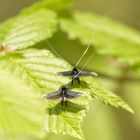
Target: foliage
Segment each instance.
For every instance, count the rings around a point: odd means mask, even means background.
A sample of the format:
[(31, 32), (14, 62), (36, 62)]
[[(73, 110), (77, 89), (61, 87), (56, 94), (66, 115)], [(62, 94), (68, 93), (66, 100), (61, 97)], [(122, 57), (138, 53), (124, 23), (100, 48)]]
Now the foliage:
[[(38, 136), (38, 137), (42, 136), (45, 128), (47, 133), (53, 132), (57, 134), (69, 135), (81, 139), (85, 139), (81, 127), (81, 123), (89, 108), (94, 99), (98, 99), (114, 107), (120, 107), (134, 114), (134, 112), (129, 105), (118, 96), (98, 84), (98, 79), (92, 78), (82, 78), (82, 82), (79, 87), (76, 83), (71, 90), (81, 92), (86, 96), (68, 102), (68, 107), (62, 107), (58, 101), (50, 101), (40, 98), (43, 94), (58, 90), (63, 85), (67, 85), (70, 81), (68, 78), (55, 74), (60, 71), (71, 70), (73, 66), (65, 60), (58, 57), (46, 42), (50, 37), (53, 41), (55, 32), (59, 32), (60, 30), (68, 34), (69, 40), (72, 41), (76, 39), (80, 40), (81, 45), (87, 46), (89, 42), (89, 38), (93, 37), (91, 44), (98, 48), (98, 55), (100, 56), (111, 55), (115, 57), (117, 61), (128, 64), (130, 67), (139, 65), (140, 41), (140, 34), (134, 30), (119, 23), (116, 23), (107, 18), (99, 17), (93, 14), (74, 11), (70, 11), (69, 8), (71, 4), (71, 0), (66, 0), (63, 4), (63, 0), (44, 0), (24, 10), (15, 17), (6, 21), (0, 25), (0, 42), (5, 48), (1, 49), (0, 56), (0, 103), (1, 107), (0, 112), (0, 135), (16, 136)], [(67, 10), (66, 15), (60, 14), (62, 12)], [(125, 53), (126, 49), (129, 50), (128, 53)], [(75, 53), (80, 52), (77, 49)]]

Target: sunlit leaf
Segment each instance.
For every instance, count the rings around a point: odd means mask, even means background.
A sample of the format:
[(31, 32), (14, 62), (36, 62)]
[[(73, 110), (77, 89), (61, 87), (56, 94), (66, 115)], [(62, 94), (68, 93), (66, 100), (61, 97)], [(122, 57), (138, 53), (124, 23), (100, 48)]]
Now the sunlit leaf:
[[(28, 50), (19, 52), (14, 54), (10, 54), (2, 60), (0, 61), (0, 65), (5, 69), (11, 71), (13, 71), (13, 76), (14, 76), (21, 79), (29, 85), (27, 86), (34, 88), (35, 91), (40, 93), (40, 95), (44, 93), (44, 94), (49, 92), (58, 90), (61, 86), (67, 84), (69, 80), (68, 78), (60, 77), (56, 75), (57, 72), (66, 69), (70, 68), (70, 65), (69, 65), (65, 62), (57, 58), (48, 51), (46, 50), (40, 50), (30, 49)], [(80, 89), (76, 89), (76, 91), (84, 92), (82, 93), (86, 95), (85, 96), (73, 101), (74, 102), (68, 102), (68, 107), (66, 108), (62, 108), (61, 104), (57, 101), (47, 101), (46, 99), (46, 106), (44, 106), (44, 110), (48, 109), (48, 111), (45, 118), (44, 127), (47, 132), (53, 132), (59, 134), (72, 135), (70, 136), (76, 137), (80, 139), (83, 139), (83, 135), (81, 129), (81, 123), (85, 114), (85, 113), (89, 106), (89, 102), (91, 99), (89, 92), (90, 91)], [(22, 77), (22, 73), (24, 74)]]
[(89, 44), (90, 43), (94, 45), (99, 48), (97, 53), (117, 56), (119, 61), (127, 62), (128, 64), (133, 65), (137, 62), (138, 63), (140, 51), (140, 33), (128, 27), (116, 22), (114, 22), (108, 18), (104, 17), (101, 17), (94, 14), (88, 13), (79, 12), (75, 12), (73, 16), (71, 17), (60, 18), (61, 29), (68, 34), (69, 38), (72, 39), (78, 39), (85, 45)]
[[(58, 20), (55, 11), (59, 11), (67, 9), (71, 4), (71, 0), (48, 0), (50, 1), (45, 0), (34, 5), (28, 9), (28, 8), (16, 17), (4, 23), (0, 27), (1, 34), (0, 37), (0, 43), (5, 47), (12, 48), (17, 51), (8, 53), (0, 52), (0, 97), (1, 95), (0, 102), (1, 107), (0, 112), (0, 133), (12, 136), (25, 135), (39, 135), (43, 132), (59, 134), (68, 135), (80, 139), (84, 139), (84, 135), (81, 128), (81, 124), (86, 113), (93, 98), (101, 100), (105, 103), (117, 108), (120, 107), (132, 113), (134, 112), (129, 105), (118, 96), (107, 90), (97, 83), (96, 79), (92, 78), (81, 78), (81, 84), (79, 85), (70, 86), (71, 79), (62, 76), (58, 76), (57, 72), (69, 70), (73, 67), (64, 60), (59, 58), (55, 55), (50, 47), (49, 49), (45, 40), (52, 37), (53, 33), (58, 29), (57, 26)], [(91, 44), (95, 44), (95, 47), (99, 48), (98, 53), (102, 55), (110, 54), (114, 56), (117, 56), (118, 60), (132, 64), (139, 63), (140, 41), (140, 37), (139, 33), (121, 25), (121, 24), (113, 22), (106, 18), (101, 18), (92, 14), (86, 14), (79, 12), (75, 12), (73, 16), (65, 18), (60, 18), (60, 29), (68, 34), (70, 40), (79, 39), (83, 45), (87, 45), (92, 38)], [(84, 94), (85, 96), (68, 102), (68, 107), (62, 107), (59, 101), (52, 101), (39, 98), (44, 94), (58, 90), (63, 85), (68, 85), (70, 89)], [(47, 10), (44, 8), (52, 9), (54, 10)], [(130, 50), (126, 54), (125, 50)]]
[[(5, 58), (0, 61), (0, 65), (5, 69), (13, 72), (13, 76), (19, 78), (28, 84), (28, 86), (33, 88), (34, 90), (39, 92), (41, 94), (45, 93), (44, 94), (49, 92), (58, 90), (61, 86), (66, 84), (71, 81), (67, 78), (60, 76), (56, 75), (57, 72), (71, 69), (71, 66), (68, 64), (63, 60), (61, 60), (55, 56), (47, 50), (43, 49), (44, 50), (33, 49), (29, 49), (27, 50), (21, 51), (17, 53), (9, 54)], [(131, 112), (132, 112), (128, 105), (119, 97), (118, 97), (113, 94), (113, 95), (108, 91), (107, 91), (100, 86), (98, 86), (94, 80), (86, 79), (85, 77), (85, 82), (82, 82), (80, 87), (72, 89), (72, 90), (81, 92), (86, 96), (77, 99), (70, 102), (68, 102), (68, 107), (66, 108), (62, 108), (61, 104), (57, 101), (47, 101), (46, 99), (46, 107), (43, 109), (47, 108), (47, 113), (46, 118), (44, 124), (45, 130), (48, 132), (53, 132), (57, 134), (72, 135), (70, 136), (76, 137), (83, 140), (83, 136), (80, 125), (85, 115), (86, 111), (89, 107), (89, 104), (91, 100), (91, 94), (104, 102), (116, 107), (121, 107)], [(39, 45), (43, 46), (43, 44)], [(24, 74), (23, 76), (21, 75)]]
[[(45, 114), (45, 112), (43, 108), (43, 105), (39, 96), (40, 95), (36, 93), (38, 92), (32, 88), (28, 86), (27, 82), (23, 81), (20, 80), (20, 77), (24, 77), (24, 73), (20, 73), (20, 71), (16, 69), (16, 71), (13, 71), (13, 69), (9, 67), (9, 70), (7, 70), (1, 66), (0, 67), (0, 107), (1, 105), (0, 112), (0, 134), (3, 134), (9, 136), (13, 136), (28, 135), (37, 136), (41, 135), (43, 126), (43, 117)], [(19, 78), (14, 77), (14, 73), (15, 73), (19, 74)]]
[(102, 101), (106, 104), (108, 104), (117, 108), (121, 107), (122, 108), (132, 113), (134, 113), (133, 109), (118, 96), (113, 93), (110, 91), (102, 87), (101, 86), (101, 85), (97, 83), (97, 82), (92, 79), (87, 79), (87, 81), (92, 83), (90, 87), (90, 88), (92, 92), (93, 93), (91, 93), (93, 97)]
[[(7, 47), (15, 49), (19, 49), (29, 47), (47, 38), (50, 38), (56, 29), (57, 22), (55, 13), (51, 11), (47, 10), (40, 10), (28, 15), (18, 16), (13, 22), (13, 19), (11, 25), (7, 23), (9, 22), (4, 22), (6, 23), (1, 25), (1, 29), (5, 31), (0, 34), (6, 37), (2, 37), (3, 41), (0, 43), (6, 47)], [(10, 29), (8, 26), (8, 29), (6, 25), (10, 26)]]

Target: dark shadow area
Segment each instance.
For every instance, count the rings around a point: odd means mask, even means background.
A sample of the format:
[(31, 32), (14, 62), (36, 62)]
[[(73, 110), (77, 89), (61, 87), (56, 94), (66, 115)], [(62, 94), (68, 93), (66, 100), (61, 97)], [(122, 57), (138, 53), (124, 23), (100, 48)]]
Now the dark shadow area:
[(47, 113), (48, 111), (49, 115), (59, 115), (63, 112), (79, 113), (77, 112), (84, 110), (85, 108), (77, 104), (73, 103), (69, 101), (67, 101), (67, 106), (63, 106), (62, 107), (61, 102), (57, 103), (54, 107), (50, 108), (47, 108)]
[(66, 85), (70, 90), (78, 87), (84, 89), (89, 89), (89, 87), (87, 83), (87, 82), (82, 80), (82, 82), (80, 79), (80, 85), (77, 80), (74, 80), (73, 82), (73, 86), (71, 82)]
[[(79, 59), (81, 57), (87, 46), (86, 45), (82, 45), (79, 39), (69, 39), (68, 34), (65, 33), (59, 29), (53, 36), (49, 41), (50, 43), (58, 54), (61, 56), (68, 62), (73, 66), (75, 66)], [(90, 55), (94, 52), (94, 48), (91, 44), (91, 46), (87, 52), (85, 56), (81, 61), (77, 67), (78, 68), (80, 69), (83, 65), (82, 66), (82, 62), (84, 62), (88, 59), (85, 58), (88, 56), (92, 56)], [(90, 42), (90, 39), (89, 40)]]
[(62, 10), (58, 12), (58, 16), (69, 19), (69, 18), (73, 18), (74, 20), (73, 14), (71, 13), (72, 12), (66, 9), (65, 9), (63, 10)]
[(1, 60), (4, 59), (11, 59), (9, 58), (21, 59), (25, 57), (23, 56), (22, 52), (18, 51), (14, 51), (12, 52), (0, 52), (0, 53), (3, 57), (2, 56)]
[(21, 59), (25, 57), (23, 56), (22, 52), (18, 51), (14, 51), (14, 52), (7, 53), (7, 56), (10, 57), (18, 59), (22, 58)]

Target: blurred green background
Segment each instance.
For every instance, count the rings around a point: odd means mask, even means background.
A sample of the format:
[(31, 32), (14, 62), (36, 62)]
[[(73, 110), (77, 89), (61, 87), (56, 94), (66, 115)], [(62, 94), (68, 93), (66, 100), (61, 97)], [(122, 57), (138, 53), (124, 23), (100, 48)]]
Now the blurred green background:
[[(139, 16), (140, 14), (140, 1), (138, 0), (104, 0), (75, 0), (75, 4), (74, 8), (77, 9), (87, 11), (92, 11), (98, 14), (105, 16), (111, 17), (111, 18), (129, 25), (134, 27), (138, 29), (140, 29), (140, 20)], [(40, 0), (0, 0), (0, 21), (2, 21), (8, 17), (16, 15), (22, 8), (32, 4), (33, 3)]]
[[(84, 121), (83, 126), (84, 133), (86, 138), (86, 140), (140, 140), (140, 82), (138, 81), (130, 81), (123, 83), (120, 85), (116, 85), (112, 80), (104, 79), (105, 80), (101, 80), (103, 84), (112, 90), (113, 90), (125, 99), (132, 107), (135, 111), (135, 115), (130, 114), (127, 112), (120, 109), (115, 109), (105, 105), (104, 104), (97, 101), (94, 102)], [(101, 0), (96, 1), (94, 0), (76, 0), (75, 3), (74, 9), (76, 9), (86, 11), (91, 11), (100, 15), (109, 17), (115, 20), (116, 20), (133, 27), (138, 30), (140, 30), (140, 0), (105, 0), (107, 1)], [(0, 0), (0, 21), (3, 21), (8, 18), (17, 14), (22, 8), (27, 6), (38, 0)], [(49, 140), (62, 139), (67, 140), (71, 140), (74, 138), (66, 137), (62, 136), (48, 135), (46, 139)], [(101, 61), (103, 61), (101, 60), (95, 59), (99, 61), (97, 63)], [(33, 140), (35, 140), (34, 137)], [(23, 140), (25, 139), (24, 137)]]

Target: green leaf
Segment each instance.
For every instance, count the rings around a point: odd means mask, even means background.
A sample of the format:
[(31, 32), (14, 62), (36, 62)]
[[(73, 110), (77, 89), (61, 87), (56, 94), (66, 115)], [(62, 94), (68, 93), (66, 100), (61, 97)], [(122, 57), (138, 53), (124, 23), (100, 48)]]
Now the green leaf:
[[(78, 92), (82, 92), (85, 96), (69, 102), (67, 108), (62, 108), (59, 101), (55, 101), (41, 100), (46, 102), (44, 106), (40, 105), (40, 101), (37, 108), (36, 106), (36, 98), (31, 98), (38, 95), (34, 93), (38, 93), (39, 97), (43, 94), (54, 91), (58, 90), (62, 85), (66, 85), (70, 82), (69, 78), (58, 76), (56, 73), (60, 71), (70, 70), (73, 68), (67, 62), (56, 57), (52, 52), (48, 50), (47, 45), (41, 41), (52, 36), (53, 32), (56, 30), (56, 26), (57, 22), (55, 13), (48, 10), (40, 10), (29, 15), (24, 15), (20, 16), (11, 22), (7, 22), (3, 25), (0, 28), (3, 32), (1, 39), (3, 42), (2, 44), (6, 45), (20, 49), (33, 46), (33, 48), (7, 53), (2, 55), (0, 61), (0, 70), (4, 72), (1, 74), (5, 76), (0, 81), (6, 81), (1, 84), (2, 91), (1, 95), (6, 99), (10, 100), (10, 104), (15, 104), (14, 109), (11, 105), (7, 107), (7, 117), (11, 116), (10, 120), (4, 122), (4, 117), (0, 116), (4, 124), (0, 131), (5, 133), (9, 135), (26, 134), (30, 134), (30, 128), (33, 134), (37, 130), (39, 134), (38, 128), (40, 128), (38, 125), (38, 121), (40, 122), (40, 118), (36, 120), (36, 113), (42, 118), (44, 118), (44, 127), (47, 132), (53, 132), (59, 134), (69, 135), (80, 139), (84, 139), (83, 133), (81, 129), (81, 123), (89, 107), (89, 104), (91, 100), (91, 95), (113, 106), (117, 107), (121, 107), (131, 112), (133, 112), (131, 108), (119, 97), (106, 90), (97, 84), (95, 80), (91, 79), (83, 78), (83, 81), (80, 86), (76, 88), (77, 87), (70, 89)], [(21, 123), (23, 124), (15, 128), (13, 122), (14, 118), (18, 119), (17, 124)], [(46, 115), (38, 113), (38, 108), (45, 111), (47, 107)], [(31, 101), (29, 109), (27, 104), (25, 104), (26, 100), (25, 101), (26, 97)], [(10, 95), (10, 88), (5, 88), (11, 86), (13, 90), (14, 89)], [(8, 104), (3, 101), (1, 97), (1, 102), (3, 105)], [(12, 120), (11, 127), (14, 127), (15, 129), (10, 129), (9, 125)], [(10, 111), (13, 109), (19, 113), (14, 113)], [(21, 106), (25, 109), (17, 110)], [(11, 77), (12, 74), (13, 79), (9, 80), (8, 77)], [(6, 27), (10, 29), (7, 32)], [(22, 114), (25, 118), (19, 115)], [(33, 114), (31, 110), (35, 111)], [(18, 93), (19, 90), (22, 93)], [(31, 122), (30, 119), (34, 119)], [(38, 42), (42, 43), (37, 44)], [(20, 106), (16, 106), (19, 104)], [(26, 109), (28, 112), (27, 114)]]
[(107, 90), (100, 85), (94, 80), (90, 78), (88, 78), (85, 80), (89, 82), (87, 83), (92, 83), (90, 87), (90, 88), (92, 92), (91, 94), (93, 97), (102, 101), (106, 104), (108, 104), (117, 108), (121, 107), (122, 108), (132, 113), (134, 113), (133, 109), (125, 102), (118, 96), (113, 93), (112, 92)]
[[(0, 61), (0, 65), (5, 69), (13, 72), (13, 76), (17, 77), (17, 78), (22, 80), (27, 83), (29, 87), (33, 88), (37, 93), (37, 91), (41, 94), (42, 94), (58, 90), (62, 85), (66, 85), (69, 81), (70, 82), (69, 78), (67, 78), (60, 76), (56, 75), (57, 72), (62, 71), (69, 70), (73, 68), (63, 60), (61, 60), (55, 56), (49, 51), (44, 49), (40, 50), (36, 49), (27, 49), (29, 50), (24, 50), (17, 53), (12, 53), (8, 54)], [(60, 101), (47, 101), (46, 99), (46, 107), (45, 105), (44, 107), (44, 111), (47, 106), (48, 111), (44, 120), (45, 120), (44, 125), (46, 131), (49, 132), (53, 132), (57, 134), (71, 135), (72, 136), (80, 139), (84, 139), (83, 133), (82, 133), (81, 129), (81, 125), (80, 125), (85, 115), (86, 111), (89, 107), (89, 104), (91, 100), (91, 94), (93, 94), (100, 99), (105, 102), (108, 103), (113, 106), (117, 107), (121, 107), (131, 112), (133, 111), (129, 108), (129, 107), (120, 97), (116, 96), (105, 90), (100, 86), (98, 86), (96, 82), (92, 79), (88, 79), (84, 78), (83, 81), (85, 82), (81, 82), (81, 86), (76, 88), (72, 87), (74, 91), (82, 92), (85, 96), (77, 99), (70, 102), (68, 102), (68, 107), (63, 109), (59, 102)], [(44, 46), (45, 48), (46, 44), (41, 43), (43, 44), (39, 44), (39, 46)], [(24, 76), (20, 75), (24, 74)]]
[(61, 29), (68, 34), (70, 39), (76, 39), (78, 38), (81, 42), (82, 44), (86, 45), (90, 43), (94, 45), (99, 48), (97, 53), (117, 56), (119, 61), (127, 62), (128, 64), (133, 65), (137, 63), (138, 63), (140, 51), (140, 33), (130, 28), (119, 23), (113, 21), (105, 17), (101, 17), (94, 14), (78, 12), (74, 12), (73, 16), (71, 17), (60, 18), (60, 21)]
[(15, 19), (16, 18), (11, 18), (13, 19), (10, 19), (0, 24), (0, 33), (1, 31), (0, 38), (0, 42), (2, 42), (5, 38), (5, 37), (8, 33), (10, 29), (11, 31), (12, 25), (13, 27), (13, 23)]
[(36, 136), (37, 137), (41, 135), (42, 131), (41, 132), (43, 125), (43, 116), (45, 115), (45, 111), (43, 109), (43, 104), (40, 99), (39, 95), (33, 93), (38, 93), (34, 89), (29, 87), (27, 83), (24, 81), (22, 81), (14, 76), (14, 73), (18, 73), (20, 77), (24, 78), (24, 73), (20, 73), (20, 71), (16, 69), (16, 71), (13, 71), (13, 69), (7, 70), (1, 64), (0, 67), (0, 116), (0, 134), (1, 134), (14, 137), (15, 136), (28, 135)]
[[(5, 30), (1, 33), (2, 35), (1, 40), (2, 42), (0, 43), (7, 47), (15, 49), (19, 49), (29, 47), (36, 44), (41, 41), (47, 38), (50, 38), (54, 32), (55, 32), (57, 23), (56, 14), (53, 12), (49, 10), (40, 10), (28, 15), (26, 15), (18, 16), (12, 20), (4, 23), (4, 24), (1, 25), (0, 29), (3, 30)], [(7, 27), (8, 24), (8, 29)]]
[[(90, 109), (87, 113), (82, 126), (85, 135), (85, 139), (88, 140), (95, 140), (93, 139), (102, 140), (120, 140), (121, 138), (121, 133), (124, 133), (121, 131), (120, 130), (118, 118), (116, 118), (116, 113), (117, 115), (118, 111), (115, 111), (113, 112), (114, 109), (111, 109), (111, 107), (107, 106), (104, 104), (94, 99), (94, 101), (91, 105)], [(51, 134), (46, 137), (47, 140), (56, 140), (54, 139), (61, 140), (77, 140), (76, 138), (68, 137), (70, 136), (57, 135)]]
[[(14, 71), (13, 75), (27, 83), (29, 87), (32, 87), (37, 93), (37, 90), (40, 94), (45, 93), (43, 94), (50, 92), (58, 90), (61, 86), (67, 84), (70, 78), (60, 77), (55, 74), (59, 71), (68, 70), (66, 69), (71, 69), (70, 65), (69, 65), (65, 62), (57, 58), (48, 51), (44, 49), (43, 50), (29, 49), (16, 54), (17, 53), (11, 54), (11, 53), (6, 56), (0, 61), (0, 65), (5, 69), (9, 70), (10, 71)], [(85, 114), (86, 111), (89, 107), (89, 103), (91, 99), (91, 97), (88, 90), (85, 90), (80, 88), (78, 89), (73, 90), (83, 92), (84, 95), (85, 93), (85, 97), (82, 97), (71, 102), (68, 102), (68, 107), (63, 109), (59, 102), (60, 101), (49, 101), (45, 100), (46, 104), (47, 105), (43, 107), (45, 111), (47, 106), (48, 110), (48, 113), (46, 114), (44, 125), (46, 131), (49, 132), (53, 132), (57, 134), (71, 135), (72, 136), (81, 139), (85, 138), (84, 137), (81, 128), (81, 123)], [(24, 76), (21, 76), (23, 72)]]
[(43, 0), (39, 2), (34, 4), (30, 7), (29, 8), (25, 8), (21, 13), (22, 14), (28, 14), (35, 11), (39, 9), (41, 9), (45, 8), (53, 10), (57, 12), (61, 12), (60, 11), (69, 9), (72, 5), (72, 1), (74, 0)]

